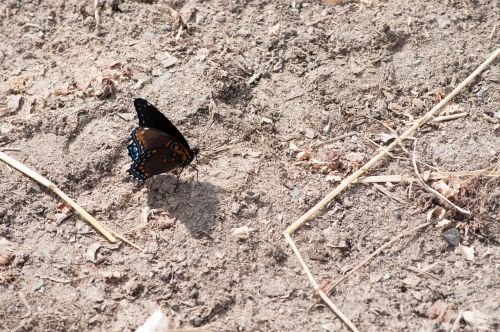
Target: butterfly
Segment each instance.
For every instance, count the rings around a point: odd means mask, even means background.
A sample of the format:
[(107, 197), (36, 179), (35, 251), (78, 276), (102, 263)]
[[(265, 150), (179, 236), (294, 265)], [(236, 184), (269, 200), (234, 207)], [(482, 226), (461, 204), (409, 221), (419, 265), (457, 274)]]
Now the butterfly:
[(129, 156), (133, 159), (128, 173), (137, 179), (143, 181), (154, 175), (169, 172), (179, 167), (183, 168), (190, 164), (198, 153), (198, 149), (191, 149), (188, 143), (184, 137), (179, 131), (157, 108), (145, 100), (140, 98), (134, 99), (134, 106), (138, 115), (139, 123), (139, 127), (135, 128), (131, 133), (131, 142), (127, 147)]

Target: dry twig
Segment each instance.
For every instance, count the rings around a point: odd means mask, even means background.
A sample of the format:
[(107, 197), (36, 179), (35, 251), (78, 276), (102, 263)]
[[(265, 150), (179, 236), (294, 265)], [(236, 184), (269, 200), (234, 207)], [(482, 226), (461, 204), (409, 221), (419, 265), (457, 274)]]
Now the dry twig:
[(463, 314), (463, 311), (460, 311), (457, 316), (450, 330), (450, 332), (451, 332), (455, 331), (458, 327), (459, 323), (462, 318)]
[(0, 151), (3, 152), (9, 151), (13, 151), (17, 152), (22, 150), (18, 148), (11, 148), (7, 147), (5, 148), (1, 148)]
[[(486, 168), (488, 169), (484, 169), (473, 171), (442, 172), (433, 172), (428, 176), (427, 180), (438, 180), (453, 177), (459, 178), (472, 176), (473, 177), (500, 177), (500, 171), (495, 171), (490, 168)], [(371, 176), (361, 177), (353, 183), (382, 183), (391, 182), (389, 183), (407, 182), (411, 183), (419, 180), (415, 177), (403, 175), (379, 175), (375, 176)]]
[(299, 97), (303, 96), (304, 94), (304, 92), (301, 92), (297, 93), (286, 98), (285, 101), (285, 102), (290, 101)]
[(326, 141), (320, 142), (313, 145), (312, 148), (316, 148), (323, 145), (332, 143), (336, 141), (341, 140), (348, 137), (354, 136), (358, 134), (357, 132), (352, 131), (347, 133), (346, 133), (333, 138)]
[(403, 265), (403, 267), (407, 269), (416, 273), (421, 274), (425, 276), (430, 277), (439, 281), (442, 281), (441, 278), (438, 277), (433, 274), (430, 273), (426, 271), (424, 271), (415, 267)]
[(44, 276), (38, 275), (39, 278), (53, 281), (54, 282), (59, 283), (66, 284), (79, 281), (84, 279), (87, 277), (80, 277), (69, 279), (60, 279), (48, 276)]
[(378, 190), (382, 193), (384, 194), (391, 199), (401, 204), (406, 204), (407, 202), (395, 194), (391, 192), (384, 187), (380, 185), (376, 184), (374, 184), (374, 188)]
[(19, 295), (23, 303), (27, 309), (27, 313), (22, 316), (22, 318), (26, 318), (32, 315), (32, 311), (31, 307), (23, 294), (24, 293), (19, 292)]
[(415, 232), (432, 224), (432, 222), (428, 222), (423, 224), (422, 224), (408, 230), (402, 232), (380, 247), (371, 254), (369, 255), (363, 260), (342, 277), (325, 290), (327, 294), (330, 294), (333, 289), (339, 284), (346, 280), (355, 272), (362, 267), (381, 252), (385, 249), (389, 247), (395, 242), (400, 239), (404, 237), (412, 234)]
[(445, 197), (437, 191), (426, 184), (424, 180), (421, 176), (418, 169), (416, 162), (416, 152), (417, 140), (415, 140), (414, 143), (414, 149), (412, 159), (412, 161), (415, 173), (420, 183), (426, 190), (440, 199), (458, 211), (464, 214), (470, 215), (472, 213), (471, 212), (458, 206)]
[(69, 206), (70, 206), (85, 220), (99, 232), (109, 241), (115, 243), (117, 238), (143, 252), (143, 249), (126, 239), (118, 233), (101, 224), (93, 217), (63, 192), (53, 183), (47, 179), (6, 154), (0, 151), (0, 160), (11, 166), (32, 179), (44, 186), (58, 196)]
[(466, 117), (470, 114), (467, 112), (463, 112), (459, 113), (436, 117), (431, 121), (433, 122), (441, 122), (448, 121), (460, 118)]
[(284, 235), (289, 244), (296, 255), (299, 261), (303, 267), (305, 272), (309, 278), (311, 282), (314, 289), (317, 293), (328, 305), (331, 309), (353, 332), (357, 332), (359, 331), (349, 319), (349, 318), (344, 315), (340, 309), (335, 306), (335, 305), (320, 287), (312, 275), (309, 269), (305, 263), (296, 246), (293, 240), (289, 234), (285, 233)]
[(94, 0), (94, 15), (96, 23), (96, 30), (99, 29), (100, 23), (100, 15), (99, 0)]

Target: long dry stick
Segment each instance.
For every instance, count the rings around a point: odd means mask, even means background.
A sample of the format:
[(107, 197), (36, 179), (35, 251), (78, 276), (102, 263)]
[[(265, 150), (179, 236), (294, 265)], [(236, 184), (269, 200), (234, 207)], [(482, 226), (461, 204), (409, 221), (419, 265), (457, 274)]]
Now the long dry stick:
[(331, 301), (327, 295), (320, 289), (316, 281), (305, 263), (296, 246), (291, 236), (299, 227), (314, 216), (327, 204), (340, 193), (367, 171), (376, 163), (387, 155), (395, 146), (399, 145), (401, 141), (409, 137), (423, 125), (432, 120), (440, 112), (441, 108), (449, 102), (491, 63), (495, 59), (500, 55), (500, 48), (497, 48), (480, 66), (463, 81), (447, 96), (427, 113), (418, 120), (392, 143), (376, 155), (368, 162), (357, 171), (345, 179), (331, 192), (313, 207), (287, 228), (284, 233), (285, 238), (291, 247), (314, 288), (325, 302), (329, 305), (332, 310), (353, 331), (357, 331), (356, 327), (349, 320)]
[(32, 170), (20, 162), (0, 151), (0, 160), (6, 163), (47, 188), (57, 195), (70, 206), (85, 220), (99, 232), (109, 241), (113, 243), (117, 241), (116, 237), (139, 250), (143, 251), (143, 249), (126, 239), (118, 233), (111, 230), (107, 227), (101, 224), (93, 217), (63, 192), (53, 183), (46, 178)]

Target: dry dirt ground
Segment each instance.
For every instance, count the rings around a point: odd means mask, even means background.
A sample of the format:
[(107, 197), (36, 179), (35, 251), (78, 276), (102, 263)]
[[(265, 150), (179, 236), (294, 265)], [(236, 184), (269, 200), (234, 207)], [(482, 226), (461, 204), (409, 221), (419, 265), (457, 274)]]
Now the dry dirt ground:
[[(348, 328), (316, 298), (308, 280), (284, 238), (282, 231), (351, 173), (427, 111), (477, 67), (500, 43), (500, 6), (498, 0), (367, 1), (326, 4), (319, 1), (100, 1), (99, 24), (95, 20), (93, 1), (0, 1), (0, 149), (50, 179), (100, 221), (146, 249), (143, 253), (125, 244), (109, 244), (81, 219), (59, 206), (56, 196), (2, 163), (0, 169), (0, 327), (2, 331), (133, 331), (159, 306), (176, 328), (201, 327), (215, 331), (342, 331)], [(358, 262), (402, 231), (426, 222), (428, 212), (439, 205), (446, 209), (446, 227), (430, 226), (396, 242), (335, 289), (330, 298), (361, 331), (446, 330), (455, 323), (455, 331), (500, 330), (500, 183), (497, 177), (445, 177), (446, 193), (456, 204), (471, 211), (470, 216), (456, 212), (416, 183), (355, 184), (338, 197), (316, 218), (299, 229), (293, 236), (314, 276), (326, 287)], [(500, 68), (497, 60), (447, 107), (446, 112), (468, 112), (467, 117), (427, 125), (415, 134), (420, 171), (469, 171), (498, 166), (500, 154)], [(202, 152), (193, 164), (199, 169), (199, 184), (192, 168), (183, 172), (178, 190), (174, 191), (176, 175), (162, 174), (139, 184), (125, 173), (130, 163), (126, 148), (137, 119), (131, 100), (139, 96), (158, 106)], [(413, 138), (370, 171), (368, 175), (414, 175), (411, 157)], [(350, 132), (348, 137), (321, 145), (317, 144)], [(464, 255), (473, 248), (474, 256)]]

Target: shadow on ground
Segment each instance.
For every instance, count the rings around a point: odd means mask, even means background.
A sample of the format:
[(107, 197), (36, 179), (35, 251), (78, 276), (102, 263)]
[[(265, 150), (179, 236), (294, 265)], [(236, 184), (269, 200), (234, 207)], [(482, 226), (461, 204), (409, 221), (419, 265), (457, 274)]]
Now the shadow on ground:
[(181, 179), (176, 189), (177, 178), (169, 174), (155, 176), (154, 181), (148, 182), (148, 204), (151, 209), (161, 209), (174, 215), (178, 221), (184, 223), (187, 228), (194, 237), (198, 238), (207, 236), (210, 237), (216, 218), (219, 207), (219, 197), (223, 192), (222, 188), (207, 182), (200, 182), (194, 181), (186, 182)]

